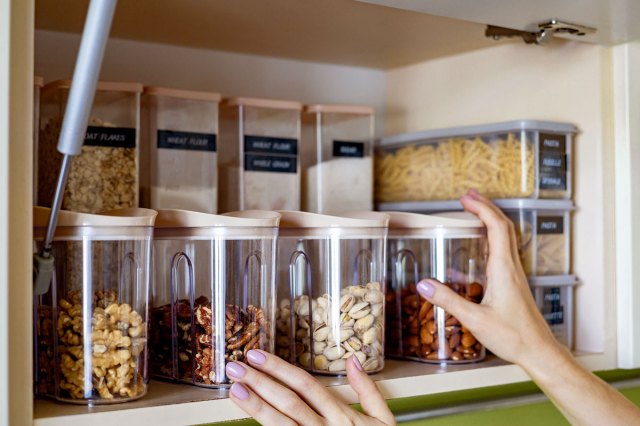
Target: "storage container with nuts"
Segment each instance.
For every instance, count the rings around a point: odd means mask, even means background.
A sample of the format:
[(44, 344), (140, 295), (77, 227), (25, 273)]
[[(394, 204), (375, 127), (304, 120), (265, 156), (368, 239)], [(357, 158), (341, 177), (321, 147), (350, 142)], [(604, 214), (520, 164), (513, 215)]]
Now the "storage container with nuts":
[(221, 212), (251, 209), (280, 210), (296, 210), (300, 208), (300, 173), (299, 164), (300, 114), (302, 106), (299, 102), (249, 98), (223, 99), (220, 108), (219, 179), (220, 185), (219, 204)]
[(571, 275), (556, 275), (558, 276), (530, 277), (529, 282), (536, 303), (553, 334), (560, 343), (566, 346), (570, 349), (573, 349), (573, 329), (574, 301), (573, 296), (574, 288), (577, 284), (577, 280), (575, 276)]
[(206, 387), (226, 387), (231, 384), (225, 373), (225, 365), (231, 361), (244, 361), (249, 350), (259, 348), (273, 353), (274, 344), (275, 286), (275, 261), (276, 239), (280, 214), (268, 211), (248, 211), (217, 215), (179, 210), (160, 210), (154, 236), (154, 280), (152, 294), (150, 357), (151, 370), (154, 376)]
[(383, 210), (406, 210), (392, 203), (457, 199), (470, 188), (475, 188), (489, 198), (533, 198), (570, 199), (572, 194), (571, 146), (577, 130), (572, 124), (536, 121), (514, 121), (495, 124), (426, 131), (383, 138), (377, 151), (375, 172), (376, 180), (376, 202), (381, 203), (391, 203)]
[(387, 354), (394, 356), (427, 362), (444, 363), (459, 363), (480, 361), (485, 357), (485, 349), (457, 319), (443, 309), (430, 303), (419, 295), (416, 285), (422, 278), (436, 278), (471, 302), (480, 303), (484, 294), (486, 246), (485, 231), (482, 222), (472, 215), (464, 213), (447, 213), (431, 216), (409, 213), (390, 212), (388, 251), (389, 260), (388, 289), (386, 295), (387, 323)]
[[(140, 97), (142, 85), (135, 83), (121, 83), (99, 82), (97, 88), (81, 153), (73, 159), (62, 203), (62, 208), (73, 211), (94, 213), (110, 209), (138, 207), (138, 140)], [(46, 85), (41, 93), (40, 130), (38, 164), (38, 200), (40, 205), (51, 205), (63, 155), (57, 151), (57, 145), (60, 134), (71, 83), (70, 81), (58, 81)]]
[[(147, 326), (150, 256), (155, 211), (142, 209), (124, 209), (103, 213), (99, 215), (61, 211), (51, 253), (55, 260), (55, 274), (49, 291), (34, 299), (35, 394), (39, 396), (51, 396), (61, 401), (88, 404), (123, 402), (139, 398), (147, 392)], [(36, 207), (34, 211), (34, 250), (41, 250), (50, 209)]]
[(217, 213), (217, 158), (218, 104), (221, 96), (216, 93), (181, 90), (157, 87), (145, 87), (143, 98), (142, 142), (144, 147), (141, 157), (141, 194), (144, 205), (154, 209), (181, 209), (213, 213)]
[(374, 111), (372, 107), (345, 105), (311, 105), (305, 107), (302, 117), (301, 161), (303, 189), (303, 211), (326, 214), (334, 214), (346, 211), (369, 211), (373, 209), (373, 118)]
[(354, 213), (344, 217), (329, 216), (300, 212), (283, 211), (278, 246), (278, 301), (276, 354), (314, 373), (337, 375), (346, 373), (346, 360), (351, 356), (356, 356), (367, 373), (381, 371), (384, 365), (384, 297), (385, 247), (388, 215), (379, 213)]

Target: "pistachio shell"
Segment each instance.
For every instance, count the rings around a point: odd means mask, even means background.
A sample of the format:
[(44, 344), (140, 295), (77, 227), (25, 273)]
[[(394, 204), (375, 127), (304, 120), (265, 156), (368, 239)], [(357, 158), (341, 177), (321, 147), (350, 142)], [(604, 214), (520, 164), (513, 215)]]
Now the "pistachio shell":
[(380, 303), (383, 301), (384, 297), (381, 291), (377, 290), (371, 290), (367, 292), (366, 293), (363, 298), (364, 300), (373, 304), (376, 303)]
[(373, 325), (374, 319), (373, 315), (369, 314), (368, 315), (362, 318), (357, 320), (354, 325), (353, 328), (356, 333), (363, 333), (367, 330)]
[(382, 313), (383, 304), (381, 303), (373, 303), (375, 304), (371, 304), (371, 314), (375, 316), (376, 317), (380, 317)]
[(368, 359), (362, 364), (364, 371), (373, 371), (377, 369), (380, 365), (379, 361), (377, 357), (372, 357)]
[(353, 336), (348, 339), (347, 338), (346, 344), (355, 351), (359, 351), (362, 347), (362, 342), (357, 337)]
[(369, 303), (367, 302), (362, 302), (354, 304), (354, 305), (349, 311), (348, 313), (350, 317), (356, 319), (356, 320), (362, 318), (370, 313), (371, 309)]
[(345, 371), (346, 367), (346, 360), (344, 359), (336, 359), (329, 364), (329, 368), (328, 368), (330, 372), (336, 372)]
[(326, 349), (327, 345), (324, 341), (315, 341), (313, 345), (314, 353), (316, 355), (322, 354), (325, 349)]
[(316, 355), (314, 358), (314, 368), (320, 370), (324, 370), (328, 369), (329, 365), (329, 360), (323, 355)]
[(316, 342), (325, 341), (328, 337), (330, 332), (330, 328), (324, 324), (317, 327), (316, 328), (314, 332), (314, 339)]
[(377, 337), (377, 330), (375, 327), (371, 327), (366, 331), (365, 332), (362, 337), (362, 343), (366, 344), (367, 345), (371, 344)]
[(362, 366), (362, 363), (364, 363), (367, 357), (365, 353), (361, 351), (358, 351), (354, 353), (354, 354), (360, 362)]
[(326, 358), (330, 360), (335, 360), (340, 358), (346, 353), (345, 349), (339, 346), (333, 346), (325, 349), (323, 353)]
[(340, 300), (340, 311), (344, 313), (349, 311), (355, 303), (355, 297), (351, 295), (347, 294), (347, 295), (342, 296)]
[(309, 368), (310, 366), (311, 354), (308, 352), (303, 352), (298, 358), (298, 363), (302, 366), (306, 368)]
[(353, 328), (349, 328), (341, 327), (340, 332), (340, 342), (344, 342), (355, 334), (355, 332)]

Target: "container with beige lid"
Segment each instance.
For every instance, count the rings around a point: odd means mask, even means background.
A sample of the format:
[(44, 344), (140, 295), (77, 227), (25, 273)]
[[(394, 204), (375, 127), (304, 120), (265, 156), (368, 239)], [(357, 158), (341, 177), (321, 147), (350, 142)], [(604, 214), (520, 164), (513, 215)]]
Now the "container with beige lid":
[(219, 210), (223, 212), (228, 211), (254, 209), (277, 210), (300, 210), (300, 169), (298, 157), (299, 151), (301, 103), (296, 102), (250, 98), (223, 99), (220, 108), (219, 178), (220, 182)]
[(373, 108), (365, 106), (339, 105), (311, 105), (305, 107), (302, 117), (301, 161), (303, 189), (303, 211), (326, 214), (334, 214), (346, 211), (367, 211), (373, 209), (373, 160), (372, 156), (374, 112)]
[[(139, 146), (138, 142), (139, 126), (140, 95), (142, 91), (142, 85), (134, 83), (99, 82), (92, 107), (81, 153), (73, 159), (64, 195), (62, 208), (73, 211), (94, 213), (111, 209), (138, 207), (138, 196)], [(56, 81), (45, 86), (41, 93), (41, 106), (38, 186), (39, 190), (39, 204), (49, 206), (52, 202), (62, 159), (62, 155), (57, 150), (57, 146), (70, 88), (71, 81)]]
[(276, 323), (277, 341), (276, 354), (314, 373), (338, 375), (346, 373), (346, 359), (354, 354), (368, 373), (379, 371), (384, 367), (384, 303), (385, 247), (388, 215), (380, 213), (355, 213), (340, 217), (301, 212), (282, 211), (278, 249), (278, 311)]
[(208, 213), (216, 213), (218, 192), (217, 167), (218, 105), (221, 97), (218, 93), (181, 90), (157, 87), (146, 87), (143, 96), (143, 111), (142, 140), (145, 145), (141, 171), (143, 175), (141, 192), (144, 205), (157, 209), (183, 209)]
[[(39, 396), (51, 396), (61, 401), (84, 404), (100, 404), (129, 401), (144, 396), (147, 388), (147, 337), (150, 257), (155, 211), (143, 209), (124, 209), (98, 214), (91, 214), (60, 211), (52, 251), (55, 261), (55, 271), (50, 290), (34, 300), (34, 370), (35, 394)], [(41, 251), (50, 209), (37, 207), (34, 210), (34, 250)]]
[(280, 214), (269, 211), (246, 211), (217, 215), (179, 210), (159, 210), (154, 237), (154, 279), (152, 299), (150, 349), (150, 365), (153, 376), (208, 387), (228, 387), (231, 383), (225, 373), (226, 363), (233, 361), (246, 362), (246, 353), (253, 348), (273, 352), (274, 344), (275, 286), (275, 252)]
[(484, 226), (475, 216), (465, 213), (445, 213), (433, 216), (410, 213), (390, 212), (388, 247), (389, 271), (387, 277), (386, 307), (387, 311), (387, 335), (386, 346), (388, 355), (436, 363), (458, 363), (478, 361), (485, 357), (485, 349), (458, 320), (443, 309), (422, 298), (417, 291), (416, 284), (423, 278), (434, 278), (444, 283), (468, 300), (479, 303), (484, 295), (485, 274), (486, 242)]

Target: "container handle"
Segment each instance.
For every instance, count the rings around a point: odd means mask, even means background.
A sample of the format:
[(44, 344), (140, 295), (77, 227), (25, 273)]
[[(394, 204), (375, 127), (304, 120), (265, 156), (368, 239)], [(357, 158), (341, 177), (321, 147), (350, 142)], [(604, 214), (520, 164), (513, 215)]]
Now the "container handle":
[[(243, 290), (243, 309), (247, 310), (246, 309), (248, 305), (248, 299), (249, 277), (249, 271), (250, 263), (253, 258), (257, 259), (260, 271), (260, 290), (265, 292), (265, 285), (264, 281), (266, 274), (266, 266), (262, 260), (262, 252), (258, 250), (253, 250), (247, 257), (245, 261), (243, 282), (244, 286)], [(262, 298), (263, 301), (266, 298)]]
[[(363, 285), (371, 281), (374, 274), (373, 268), (374, 268), (373, 256), (370, 249), (366, 248), (360, 250), (357, 254), (354, 260), (354, 268), (353, 285)], [(368, 261), (369, 267), (367, 268), (365, 263), (361, 264), (361, 260), (366, 257), (365, 261)], [(359, 278), (364, 278), (366, 274), (369, 276), (364, 279), (359, 280)]]
[[(397, 290), (400, 282), (400, 274), (403, 270), (402, 263), (405, 259), (409, 259), (413, 262), (414, 270), (414, 281), (417, 281), (419, 277), (418, 264), (416, 255), (409, 249), (404, 248), (399, 250), (393, 257), (392, 266), (392, 287), (396, 292), (396, 296), (395, 300), (396, 306), (396, 312), (402, 312), (402, 298), (401, 293)], [(403, 329), (402, 326), (399, 335), (399, 344), (397, 354), (402, 356), (403, 352)], [(416, 291), (417, 300), (419, 305), (420, 296)], [(419, 340), (419, 349), (421, 353), (421, 348), (422, 344)]]
[[(289, 285), (291, 306), (290, 307), (290, 322), (289, 326), (290, 344), (290, 362), (295, 364), (295, 344), (296, 346), (295, 338), (294, 315), (293, 302), (295, 299), (296, 287), (296, 280), (299, 275), (297, 274), (298, 270), (297, 267), (299, 259), (301, 259), (305, 262), (307, 291), (309, 302), (309, 315), (311, 323), (309, 326), (312, 327), (312, 319), (313, 315), (312, 310), (312, 278), (309, 258), (303, 250), (297, 250), (291, 254), (289, 265)], [(310, 341), (311, 365), (313, 365), (313, 359), (314, 355), (313, 346), (313, 330), (310, 331)]]
[[(170, 281), (171, 315), (172, 324), (174, 328), (172, 335), (172, 373), (173, 379), (179, 380), (178, 373), (178, 329), (178, 311), (179, 304), (178, 295), (178, 269), (183, 259), (187, 266), (187, 277), (190, 290), (191, 324), (191, 342), (195, 343), (194, 310), (194, 276), (193, 265), (188, 255), (183, 252), (178, 252), (173, 257), (171, 262)], [(192, 380), (195, 380), (195, 357), (192, 353), (192, 370), (191, 374)]]

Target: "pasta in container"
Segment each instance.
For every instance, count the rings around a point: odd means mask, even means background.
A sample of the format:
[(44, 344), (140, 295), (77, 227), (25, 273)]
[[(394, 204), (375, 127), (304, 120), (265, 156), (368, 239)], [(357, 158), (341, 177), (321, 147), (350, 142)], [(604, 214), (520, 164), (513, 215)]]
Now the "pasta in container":
[(436, 130), (394, 136), (381, 139), (376, 155), (375, 172), (376, 184), (375, 195), (377, 203), (452, 200), (464, 194), (470, 188), (475, 188), (490, 198), (540, 198), (571, 199), (571, 144), (577, 129), (570, 124), (534, 121), (515, 121), (496, 124)]

